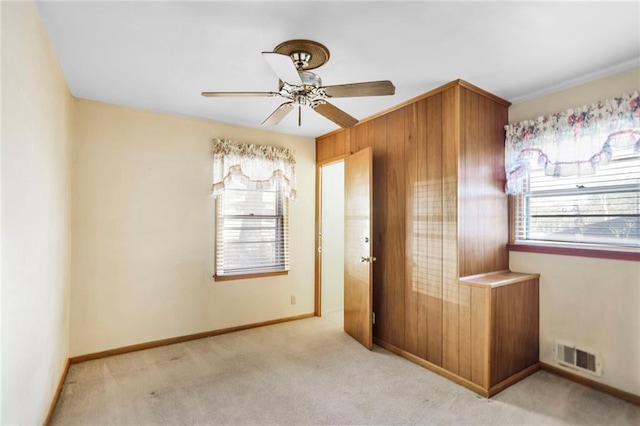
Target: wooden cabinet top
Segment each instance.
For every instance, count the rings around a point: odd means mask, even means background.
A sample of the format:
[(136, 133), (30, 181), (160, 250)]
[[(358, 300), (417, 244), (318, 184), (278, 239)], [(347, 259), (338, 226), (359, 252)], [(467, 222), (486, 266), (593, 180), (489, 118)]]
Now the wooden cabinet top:
[(506, 270), (504, 271), (500, 271), (475, 275), (460, 278), (460, 281), (468, 284), (480, 286), (496, 287), (513, 284), (539, 278), (540, 274), (519, 273)]

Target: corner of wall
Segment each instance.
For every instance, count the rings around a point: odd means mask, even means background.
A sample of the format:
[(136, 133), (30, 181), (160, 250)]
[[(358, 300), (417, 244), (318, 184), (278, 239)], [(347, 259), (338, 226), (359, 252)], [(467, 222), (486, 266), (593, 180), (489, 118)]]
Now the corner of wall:
[(2, 319), (2, 385), (0, 422), (4, 424), (42, 424), (49, 412), (69, 357), (69, 339), (71, 187), (71, 128), (73, 99), (47, 35), (34, 2), (1, 2), (0, 11), (2, 38), (2, 143), (0, 159), (2, 178), (1, 204), (2, 208), (1, 258), (2, 296), (0, 311)]

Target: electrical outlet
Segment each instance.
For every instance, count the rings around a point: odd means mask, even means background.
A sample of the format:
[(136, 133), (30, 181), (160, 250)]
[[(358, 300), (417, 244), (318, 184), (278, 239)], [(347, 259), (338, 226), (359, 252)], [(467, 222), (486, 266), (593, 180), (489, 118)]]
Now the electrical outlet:
[(293, 294), (291, 297), (291, 304), (294, 305), (296, 304), (296, 298)]

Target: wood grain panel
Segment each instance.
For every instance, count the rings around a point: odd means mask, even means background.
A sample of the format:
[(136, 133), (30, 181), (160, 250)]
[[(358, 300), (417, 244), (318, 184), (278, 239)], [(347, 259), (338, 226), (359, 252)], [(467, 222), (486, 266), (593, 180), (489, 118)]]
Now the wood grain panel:
[(442, 92), (442, 126), (443, 138), (442, 173), (443, 223), (443, 358), (442, 366), (457, 375), (459, 370), (459, 354), (458, 335), (459, 331), (458, 318), (458, 261), (457, 210), (458, 188), (457, 176), (458, 170), (458, 154), (460, 135), (459, 127), (460, 119), (460, 88), (457, 86)]
[(371, 172), (372, 156), (371, 148), (367, 148), (347, 157), (344, 162), (345, 178), (345, 240), (344, 249), (345, 253), (344, 284), (344, 330), (368, 349), (372, 349), (372, 264), (368, 262), (362, 262), (361, 258), (371, 257), (370, 241), (371, 235), (371, 222), (370, 217), (372, 208), (371, 197), (372, 176)]
[(368, 147), (373, 147), (374, 141), (374, 124), (372, 121), (368, 121), (357, 125), (351, 129), (351, 138), (350, 142), (351, 146), (351, 152), (355, 152), (359, 151)]
[(485, 388), (489, 388), (488, 366), (489, 352), (488, 336), (489, 324), (489, 305), (490, 289), (470, 286), (471, 292), (471, 375), (471, 381)]
[(508, 237), (508, 216), (507, 199), (504, 193), (504, 132), (503, 127), (506, 122), (506, 107), (481, 94), (461, 88), (461, 119), (460, 164), (459, 235), (460, 275), (465, 276), (508, 268), (507, 253), (504, 244)]
[(418, 355), (418, 303), (420, 287), (418, 282), (419, 276), (417, 269), (420, 263), (418, 246), (420, 237), (418, 219), (419, 193), (417, 189), (417, 145), (416, 136), (417, 110), (415, 105), (410, 105), (402, 109), (405, 114), (404, 120), (405, 176), (405, 261), (405, 350), (413, 354)]
[(458, 341), (459, 347), (459, 369), (458, 374), (463, 378), (467, 380), (471, 380), (472, 360), (471, 342), (472, 336), (471, 311), (471, 286), (460, 283), (458, 288), (459, 292), (459, 303), (458, 307), (459, 321), (459, 337)]
[(538, 362), (539, 346), (539, 280), (535, 278), (513, 284), (491, 288), (493, 301), (492, 306), (492, 320), (491, 381), (492, 386)]
[(385, 349), (402, 357), (414, 363), (432, 371), (456, 383), (469, 389), (486, 398), (490, 396), (487, 390), (457, 375), (452, 373), (441, 367), (433, 364), (388, 343), (375, 338), (374, 339), (374, 343)]
[[(508, 229), (508, 221), (501, 223), (497, 222), (498, 210), (495, 201), (495, 174), (496, 160), (495, 156), (496, 146), (504, 146), (504, 140), (501, 141), (495, 138), (492, 128), (494, 121), (494, 102), (473, 92), (475, 112), (470, 118), (476, 122), (474, 126), (477, 132), (478, 140), (482, 140), (482, 148), (474, 159), (474, 167), (477, 171), (477, 178), (483, 181), (480, 197), (477, 201), (482, 206), (490, 206), (486, 209), (480, 208), (475, 211), (476, 216), (482, 218), (479, 227), (480, 233), (476, 237), (479, 260), (471, 263), (473, 271), (486, 272), (495, 271), (496, 263), (494, 258), (496, 242), (496, 237), (504, 235), (500, 229)], [(506, 239), (500, 243), (504, 251)], [(462, 276), (467, 271), (461, 271)]]
[(326, 160), (331, 158), (331, 154), (332, 146), (336, 140), (335, 134), (333, 135), (324, 137), (316, 139), (316, 161), (318, 162)]
[(387, 189), (386, 184), (387, 162), (386, 156), (387, 152), (387, 116), (381, 116), (373, 121), (373, 129), (374, 133), (373, 144), (373, 202), (374, 206), (373, 215), (373, 230), (374, 234), (373, 245), (373, 255), (378, 259), (374, 264), (373, 272), (374, 280), (374, 311), (376, 315), (376, 321), (373, 332), (375, 337), (385, 341), (389, 340), (389, 321), (387, 312), (388, 284), (385, 280), (387, 266), (385, 245), (384, 243), (387, 239)]
[(384, 279), (387, 290), (387, 297), (385, 301), (387, 305), (387, 313), (390, 332), (388, 342), (395, 346), (404, 348), (405, 309), (405, 245), (406, 237), (405, 214), (405, 154), (404, 150), (405, 140), (405, 112), (403, 108), (389, 114), (387, 121), (387, 137), (386, 204), (386, 228), (387, 236), (383, 243), (385, 247), (385, 264)]
[(443, 146), (442, 119), (442, 95), (438, 93), (425, 100), (427, 117), (426, 121), (427, 155), (427, 165), (425, 187), (427, 200), (426, 209), (427, 240), (426, 245), (427, 318), (427, 360), (438, 366), (442, 366), (443, 296), (443, 172), (442, 164)]
[(497, 120), (501, 119), (499, 111), (506, 108), (486, 98), (479, 97), (479, 130), (484, 142), (483, 159), (487, 166), (479, 177), (485, 182), (484, 191), (486, 199), (482, 202), (488, 206), (487, 210), (481, 212), (483, 225), (485, 231), (492, 228), (493, 232), (485, 232), (483, 240), (483, 257), (485, 261), (481, 272), (485, 272), (500, 269), (508, 268), (507, 252), (503, 241), (508, 241), (508, 209), (507, 198), (504, 192), (504, 177), (504, 131), (501, 124)]
[(428, 338), (428, 302), (427, 269), (428, 262), (427, 249), (428, 240), (427, 231), (427, 211), (428, 207), (427, 192), (427, 128), (426, 123), (428, 119), (427, 114), (427, 104), (424, 100), (415, 104), (416, 121), (415, 126), (415, 143), (416, 173), (414, 185), (414, 213), (413, 237), (415, 242), (414, 247), (414, 272), (413, 279), (417, 288), (417, 357), (427, 360)]
[(350, 154), (350, 129), (346, 129), (335, 133), (317, 138), (316, 143), (316, 162), (320, 162), (337, 157)]
[(345, 130), (335, 135), (337, 143), (333, 144), (333, 149), (331, 153), (332, 154), (332, 158), (343, 155), (348, 155), (351, 153), (350, 148), (350, 137), (351, 133)]
[[(493, 175), (491, 180), (492, 184), (491, 188), (494, 201), (494, 219), (493, 223), (498, 231), (491, 234), (493, 238), (492, 242), (490, 256), (493, 261), (491, 268), (493, 270), (499, 270), (508, 268), (509, 262), (508, 252), (504, 245), (504, 241), (508, 241), (509, 235), (509, 217), (508, 198), (504, 191), (506, 180), (504, 158), (505, 124), (508, 123), (508, 107), (498, 103), (492, 105), (494, 114), (491, 129), (491, 140), (498, 141), (492, 147), (492, 156), (494, 164), (492, 169)], [(485, 99), (485, 109), (489, 110), (490, 101)]]
[(461, 88), (461, 132), (459, 166), (459, 249), (460, 275), (464, 276), (474, 273), (468, 271), (481, 271), (484, 222), (477, 220), (481, 217), (484, 206), (482, 201), (486, 183), (479, 179), (481, 174), (480, 167), (480, 158), (485, 155), (483, 151), (484, 145), (478, 132), (478, 95)]

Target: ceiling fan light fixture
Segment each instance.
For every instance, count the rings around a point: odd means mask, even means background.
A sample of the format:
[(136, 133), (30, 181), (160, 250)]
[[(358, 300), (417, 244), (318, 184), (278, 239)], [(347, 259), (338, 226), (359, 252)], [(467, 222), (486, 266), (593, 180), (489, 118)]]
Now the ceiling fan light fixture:
[(290, 56), (292, 59), (296, 67), (299, 71), (304, 69), (308, 67), (309, 66), (309, 62), (311, 59), (311, 54), (307, 52), (303, 51), (299, 51), (297, 52), (293, 52)]

